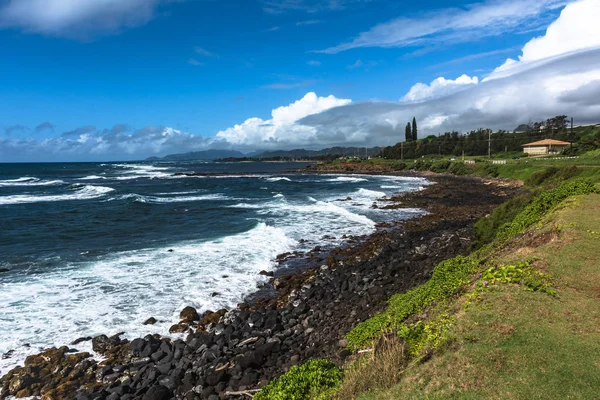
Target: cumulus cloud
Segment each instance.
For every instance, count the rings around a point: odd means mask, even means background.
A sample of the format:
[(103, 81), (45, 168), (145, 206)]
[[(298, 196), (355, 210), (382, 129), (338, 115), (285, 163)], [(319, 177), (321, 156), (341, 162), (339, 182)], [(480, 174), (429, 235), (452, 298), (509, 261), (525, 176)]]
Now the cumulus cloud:
[[(485, 81), (448, 96), (435, 98), (420, 102), (412, 103), (371, 102), (341, 107), (301, 119), (298, 123), (317, 129), (321, 135), (341, 136), (348, 132), (362, 132), (368, 142), (382, 144), (392, 144), (402, 139), (397, 128), (415, 116), (420, 123), (420, 135), (456, 130), (462, 132), (478, 128), (504, 129), (511, 130), (516, 126), (530, 120), (539, 120), (561, 114), (573, 116), (578, 124), (597, 123), (600, 112), (600, 49), (593, 49), (564, 56), (505, 77)], [(597, 76), (594, 80), (573, 79), (573, 71), (586, 77)]]
[(310, 92), (301, 99), (287, 106), (283, 106), (272, 110), (271, 119), (265, 120), (257, 117), (248, 119), (243, 123), (217, 133), (216, 137), (236, 146), (251, 148), (273, 148), (300, 145), (322, 144), (315, 128), (296, 124), (297, 121), (307, 116), (316, 114), (332, 108), (348, 104), (352, 101), (348, 99), (339, 99), (332, 95), (325, 97), (318, 97), (314, 92)]
[(162, 3), (170, 2), (173, 0), (76, 0), (8, 0), (0, 3), (0, 28), (14, 28), (29, 32), (68, 37), (87, 38), (97, 35), (117, 32), (123, 28), (139, 26), (149, 21), (154, 16), (156, 8)]
[(351, 41), (334, 46), (318, 52), (329, 53), (333, 54), (356, 48), (367, 47), (402, 47), (417, 46), (421, 47), (441, 44), (446, 45), (453, 43), (468, 42), (484, 37), (497, 36), (512, 31), (520, 31), (525, 27), (529, 30), (535, 24), (537, 19), (545, 16), (548, 12), (566, 4), (570, 0), (489, 0), (472, 4), (464, 8), (448, 8), (431, 12), (416, 18), (403, 17), (375, 26), (369, 30), (360, 34)]
[(350, 132), (362, 132), (366, 140), (381, 143), (393, 143), (399, 140), (398, 126), (404, 124), (415, 115), (420, 122), (420, 135), (454, 130), (465, 131), (482, 127), (497, 129), (512, 129), (520, 123), (565, 114), (574, 117), (579, 124), (597, 123), (600, 115), (600, 37), (597, 25), (600, 9), (600, 5), (597, 0), (582, 0), (566, 6), (557, 20), (549, 26), (545, 35), (531, 40), (524, 46), (519, 59), (510, 61), (481, 81), (476, 77), (462, 76), (455, 80), (439, 78), (429, 84), (419, 83), (413, 86), (400, 103), (384, 102), (371, 102), (355, 104), (330, 110), (318, 115), (309, 116), (297, 122), (317, 129), (320, 134), (341, 137)]
[(432, 98), (448, 95), (464, 89), (472, 85), (476, 85), (480, 82), (477, 76), (471, 77), (465, 74), (453, 80), (440, 77), (432, 81), (429, 85), (422, 83), (416, 83), (402, 99), (402, 101), (420, 101)]
[(507, 75), (536, 62), (543, 62), (554, 57), (566, 54), (600, 46), (600, 37), (598, 25), (600, 18), (600, 3), (596, 0), (581, 0), (566, 7), (561, 11), (560, 17), (549, 26), (544, 35), (531, 40), (522, 48), (522, 53), (517, 60), (510, 58), (487, 78), (491, 79)]

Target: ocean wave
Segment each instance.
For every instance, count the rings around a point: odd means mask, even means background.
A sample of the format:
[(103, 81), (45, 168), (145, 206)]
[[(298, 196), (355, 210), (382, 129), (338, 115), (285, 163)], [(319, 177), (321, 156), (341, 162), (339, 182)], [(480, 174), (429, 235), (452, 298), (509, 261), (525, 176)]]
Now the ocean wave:
[(5, 180), (0, 180), (0, 186), (17, 186), (15, 187), (24, 186), (47, 186), (60, 185), (66, 183), (61, 180), (42, 180), (38, 178), (32, 177), (22, 177), (17, 179)]
[(265, 179), (270, 182), (286, 181), (290, 182), (293, 181), (290, 178), (286, 177), (272, 177)]
[(107, 178), (103, 176), (91, 175), (89, 176), (84, 177), (80, 178), (75, 179), (77, 180), (103, 180), (107, 179)]
[[(0, 341), (0, 354), (15, 349), (15, 355), (9, 359), (0, 359), (2, 373), (22, 362), (28, 354), (37, 353), (43, 348), (62, 345), (83, 336), (110, 335), (124, 331), (129, 339), (159, 332), (168, 332), (169, 326), (178, 321), (179, 311), (185, 306), (194, 306), (200, 312), (210, 309), (233, 308), (255, 289), (257, 283), (268, 279), (259, 275), (260, 270), (273, 270), (276, 255), (292, 250), (297, 242), (280, 229), (260, 223), (248, 231), (210, 241), (173, 243), (172, 246), (115, 253), (99, 261), (73, 264), (67, 267), (13, 282), (0, 290), (0, 319), (11, 332), (3, 331), (6, 340)], [(91, 351), (91, 342), (84, 342), (75, 347), (81, 351)], [(152, 316), (159, 320), (157, 324), (145, 326), (141, 322)]]
[(195, 196), (166, 197), (151, 196), (135, 194), (128, 194), (108, 199), (108, 201), (133, 199), (136, 202), (143, 203), (158, 204), (173, 203), (184, 202), (207, 201), (241, 200), (243, 199), (226, 196), (223, 194), (211, 194)]
[(20, 204), (44, 202), (67, 201), (74, 200), (87, 200), (101, 197), (115, 190), (109, 187), (86, 185), (85, 186), (73, 185), (76, 191), (67, 194), (53, 195), (20, 195), (0, 196), (0, 205), (7, 205)]
[(364, 182), (369, 180), (362, 178), (347, 176), (341, 176), (331, 179), (326, 180), (329, 182), (348, 182), (352, 183), (357, 182)]

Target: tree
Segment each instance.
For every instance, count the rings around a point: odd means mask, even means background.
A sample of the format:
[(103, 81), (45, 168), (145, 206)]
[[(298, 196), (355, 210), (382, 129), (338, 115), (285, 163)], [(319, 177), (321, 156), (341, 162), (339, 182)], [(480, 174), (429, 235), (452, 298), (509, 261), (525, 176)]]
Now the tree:
[(413, 117), (412, 126), (412, 136), (413, 140), (418, 140), (418, 136), (417, 125), (416, 119), (417, 118)]
[(411, 131), (411, 127), (410, 123), (407, 123), (406, 129), (405, 132), (405, 141), (408, 142), (412, 141), (413, 140), (413, 136)]

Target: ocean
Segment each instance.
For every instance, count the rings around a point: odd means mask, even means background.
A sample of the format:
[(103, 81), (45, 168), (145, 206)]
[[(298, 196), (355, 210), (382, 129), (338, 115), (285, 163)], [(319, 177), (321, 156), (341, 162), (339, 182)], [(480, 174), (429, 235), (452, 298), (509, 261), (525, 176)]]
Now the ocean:
[[(65, 345), (80, 337), (125, 332), (125, 337), (133, 338), (152, 333), (168, 334), (169, 327), (177, 322), (180, 310), (189, 305), (201, 311), (233, 307), (268, 280), (259, 271), (277, 269), (276, 255), (292, 251), (307, 251), (317, 245), (332, 247), (344, 245), (344, 235), (365, 235), (374, 231), (376, 223), (409, 218), (422, 213), (419, 209), (387, 210), (372, 208), (372, 204), (385, 205), (384, 197), (400, 192), (417, 191), (429, 182), (421, 178), (356, 175), (318, 175), (286, 172), (306, 165), (294, 163), (247, 163), (139, 162), (125, 163), (0, 164), (0, 341), (0, 376), (28, 356), (48, 347)], [(211, 176), (175, 175), (187, 172), (228, 174)], [(91, 351), (90, 341), (76, 346), (80, 351)], [(150, 316), (158, 319), (155, 325), (142, 325)], [(321, 240), (326, 235), (335, 239)]]

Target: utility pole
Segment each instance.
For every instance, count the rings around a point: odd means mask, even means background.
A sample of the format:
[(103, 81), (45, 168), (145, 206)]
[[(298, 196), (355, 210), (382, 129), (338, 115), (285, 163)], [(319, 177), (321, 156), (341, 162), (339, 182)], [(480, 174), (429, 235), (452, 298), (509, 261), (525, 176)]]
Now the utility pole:
[(491, 158), (491, 134), (492, 130), (490, 129), (488, 129), (488, 158)]
[(571, 142), (570, 146), (572, 149), (573, 145), (573, 117), (571, 117), (571, 121), (570, 138), (570, 142)]

